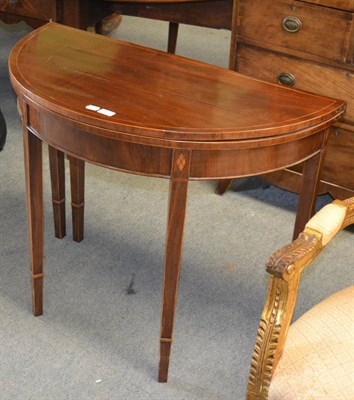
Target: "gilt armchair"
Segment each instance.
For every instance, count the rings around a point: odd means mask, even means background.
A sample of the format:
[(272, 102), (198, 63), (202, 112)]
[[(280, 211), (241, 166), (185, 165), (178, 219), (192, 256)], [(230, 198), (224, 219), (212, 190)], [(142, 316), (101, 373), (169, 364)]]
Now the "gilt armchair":
[[(298, 291), (301, 273), (340, 230), (354, 223), (354, 197), (343, 201), (337, 200), (321, 209), (307, 224), (304, 230), (295, 241), (274, 253), (266, 264), (267, 272), (271, 275), (267, 298), (260, 322), (252, 358), (246, 400), (340, 400), (354, 400), (354, 286), (350, 286), (329, 297), (306, 313), (290, 326)], [(354, 249), (351, 258), (354, 266)]]

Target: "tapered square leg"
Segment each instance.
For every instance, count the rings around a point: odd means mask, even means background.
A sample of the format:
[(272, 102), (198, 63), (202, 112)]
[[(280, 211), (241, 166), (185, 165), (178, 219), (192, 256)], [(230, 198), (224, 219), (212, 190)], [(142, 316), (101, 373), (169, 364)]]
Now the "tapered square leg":
[(159, 374), (158, 381), (161, 382), (167, 382), (168, 377), (169, 361), (172, 343), (172, 338), (160, 338), (160, 355)]
[(217, 187), (215, 191), (215, 193), (219, 195), (223, 195), (230, 187), (232, 183), (232, 179), (220, 179), (218, 182)]
[(65, 203), (65, 172), (64, 153), (58, 150), (51, 146), (48, 146), (49, 154), (50, 170), (51, 182), (52, 194), (52, 198), (54, 221), (55, 237), (60, 238), (65, 237), (66, 233), (66, 226)]
[(161, 326), (160, 349), (159, 382), (166, 382), (168, 375), (169, 360), (171, 348), (175, 313), (177, 299), (181, 260), (183, 235), (186, 210), (189, 172), (191, 152), (187, 150), (173, 150), (172, 167), (169, 191), (169, 201), (165, 256), (162, 315)]
[(70, 162), (70, 173), (72, 208), (73, 240), (79, 242), (83, 240), (84, 236), (84, 197), (85, 175), (85, 162), (74, 157), (70, 156), (69, 158)]
[(303, 175), (301, 188), (299, 196), (296, 219), (294, 228), (293, 239), (296, 239), (303, 230), (306, 224), (314, 214), (316, 209), (316, 204), (321, 173), (324, 162), (329, 131), (327, 128), (324, 133), (322, 150), (312, 157), (304, 162), (303, 171), (302, 175)]
[(167, 51), (170, 53), (175, 54), (177, 42), (178, 32), (179, 24), (174, 22), (169, 22), (168, 42), (168, 46)]
[(26, 196), (28, 223), (28, 231), (30, 254), (32, 294), (32, 307), (34, 316), (38, 316), (43, 314), (43, 230), (44, 226), (43, 209), (43, 194), (42, 171), (42, 142), (33, 134), (27, 129), (27, 110), (23, 119), (23, 130), (24, 152), (25, 168), (26, 190)]

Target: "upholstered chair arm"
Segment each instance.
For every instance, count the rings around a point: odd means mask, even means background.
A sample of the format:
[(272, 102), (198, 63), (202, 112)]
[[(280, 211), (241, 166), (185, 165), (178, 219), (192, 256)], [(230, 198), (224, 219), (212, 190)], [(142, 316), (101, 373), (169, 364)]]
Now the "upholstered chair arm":
[(304, 230), (296, 240), (277, 251), (271, 255), (266, 264), (266, 270), (272, 275), (283, 280), (288, 281), (296, 274), (301, 272), (333, 238), (338, 232), (354, 222), (354, 197), (343, 201), (336, 200), (322, 208), (306, 225)]
[(304, 230), (296, 240), (272, 254), (266, 264), (266, 269), (271, 275), (268, 293), (258, 330), (256, 342), (252, 358), (247, 395), (247, 400), (263, 400), (268, 399), (268, 392), (272, 376), (279, 359), (282, 353), (287, 333), (289, 328), (296, 302), (301, 273), (303, 270), (332, 239), (339, 231), (354, 222), (354, 197), (343, 201), (337, 200), (321, 209), (307, 224)]

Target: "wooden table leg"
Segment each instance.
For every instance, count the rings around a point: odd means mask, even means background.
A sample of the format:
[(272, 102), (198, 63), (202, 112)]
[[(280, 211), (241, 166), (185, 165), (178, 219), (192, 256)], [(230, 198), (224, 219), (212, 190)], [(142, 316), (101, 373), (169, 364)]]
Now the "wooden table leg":
[(232, 183), (232, 179), (220, 179), (218, 182), (217, 189), (216, 187), (215, 193), (219, 195), (223, 195), (230, 187)]
[(43, 314), (43, 229), (44, 220), (43, 215), (43, 193), (42, 170), (42, 142), (33, 134), (27, 129), (27, 112), (26, 110), (23, 120), (24, 159), (25, 163), (26, 193), (26, 197), (28, 220), (28, 230), (30, 253), (31, 273), (32, 295), (32, 307), (34, 316), (38, 316)]
[(179, 24), (174, 22), (170, 22), (169, 24), (168, 41), (168, 47), (167, 51), (170, 53), (175, 54), (177, 42), (178, 32)]
[(51, 146), (48, 146), (49, 152), (50, 174), (51, 178), (52, 198), (54, 221), (55, 237), (61, 238), (65, 237), (66, 233), (66, 226), (65, 203), (65, 172), (64, 153), (58, 150)]
[(324, 161), (329, 131), (327, 128), (324, 134), (322, 150), (312, 157), (304, 162), (302, 183), (300, 191), (293, 237), (294, 241), (303, 230), (306, 224), (315, 213), (318, 190), (320, 180), (320, 176)]
[(174, 150), (172, 161), (172, 168), (169, 191), (169, 205), (167, 227), (166, 240), (164, 276), (163, 298), (161, 328), (160, 347), (159, 382), (166, 382), (168, 375), (169, 359), (172, 342), (173, 326), (177, 299), (179, 278), (181, 261), (183, 234), (186, 209), (189, 172), (191, 152), (187, 150)]
[(72, 208), (73, 240), (79, 242), (83, 240), (84, 236), (84, 197), (85, 175), (85, 162), (74, 157), (70, 156), (69, 158), (70, 164), (70, 173)]

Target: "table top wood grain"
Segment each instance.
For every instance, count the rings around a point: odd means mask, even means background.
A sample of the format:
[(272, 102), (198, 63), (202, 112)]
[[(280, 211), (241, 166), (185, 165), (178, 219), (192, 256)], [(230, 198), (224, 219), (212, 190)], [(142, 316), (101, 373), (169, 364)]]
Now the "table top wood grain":
[[(31, 99), (47, 109), (87, 124), (148, 137), (160, 137), (181, 140), (206, 141), (237, 140), (286, 134), (315, 125), (334, 117), (344, 108), (344, 102), (284, 87), (250, 78), (229, 70), (118, 40), (84, 32), (54, 23), (49, 23), (20, 41), (13, 50), (10, 60), (10, 68), (14, 86), (19, 87)], [(86, 108), (91, 105), (114, 112), (114, 116), (107, 116)]]

